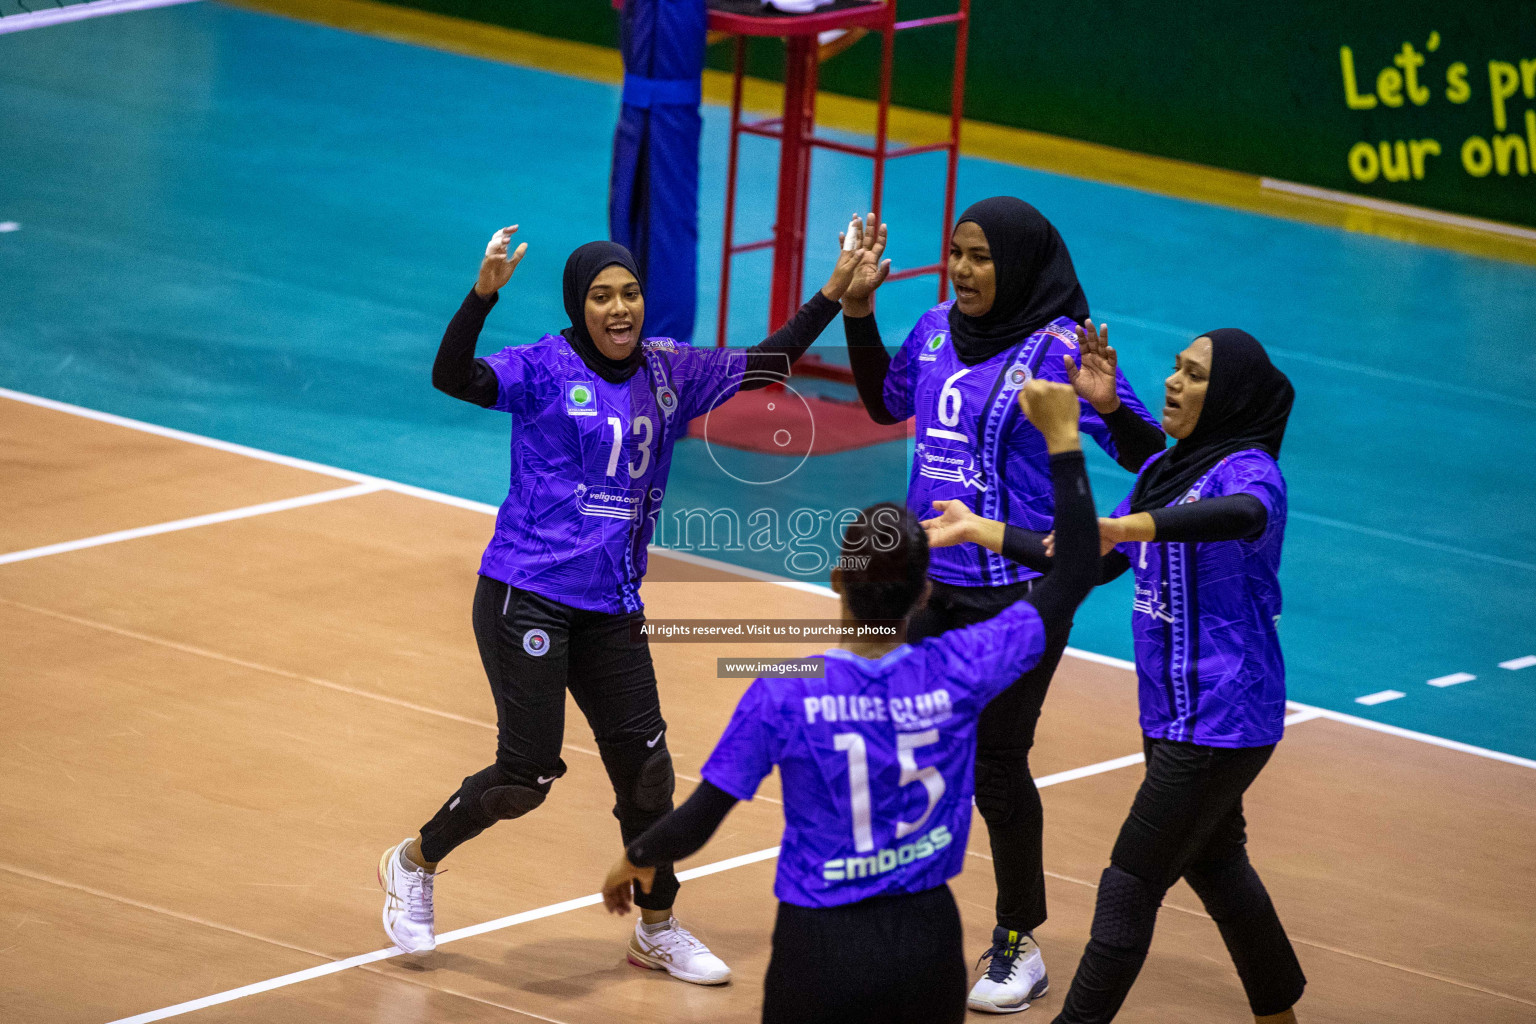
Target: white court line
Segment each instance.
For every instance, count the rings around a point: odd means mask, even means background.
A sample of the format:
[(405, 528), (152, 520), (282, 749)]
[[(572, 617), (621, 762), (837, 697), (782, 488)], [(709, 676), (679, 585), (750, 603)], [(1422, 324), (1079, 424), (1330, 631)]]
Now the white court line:
[(1536, 655), (1528, 655), (1499, 663), (1498, 667), (1508, 670), (1518, 670), (1536, 666)]
[[(115, 1020), (109, 1024), (147, 1024), (281, 988), (403, 955), (399, 949), (391, 947), (302, 970), (171, 1006)], [(518, 925), (601, 904), (602, 896), (596, 893), (454, 930), (437, 937), (440, 945), (501, 930)], [(679, 881), (688, 881), (776, 858), (781, 848), (777, 846), (677, 872)], [(1134, 754), (1037, 779), (1037, 787), (1046, 787), (1141, 763), (1144, 755)], [(1304, 720), (1315, 715), (1291, 715), (1287, 720)]]
[(18, 32), (23, 30), (82, 20), (99, 16), (194, 2), (197, 0), (96, 0), (89, 2), (0, 17), (0, 34)]
[[(249, 985), (114, 1021), (110, 1024), (147, 1024), (361, 966), (402, 955), (401, 950), (391, 947), (291, 973)], [(600, 904), (603, 898), (597, 893), (495, 919), (445, 933), (436, 939), (439, 945), (492, 932)], [(1036, 788), (1046, 788), (1142, 763), (1145, 755), (1135, 753), (1036, 779)], [(678, 872), (678, 880), (686, 881), (773, 859), (778, 856), (781, 848), (777, 846)], [(1322, 709), (1304, 708), (1287, 716), (1285, 722), (1289, 725), (1327, 716)]]
[[(401, 950), (391, 947), (303, 970), (163, 1008), (116, 1020), (110, 1024), (147, 1024), (281, 988), (403, 955)], [(597, 893), (444, 933), (436, 938), (439, 945), (600, 904), (603, 896)], [(678, 872), (680, 882), (702, 877), (778, 857), (778, 846)]]
[(1443, 688), (1478, 679), (1476, 675), (1464, 672), (1459, 672), (1427, 680), (1427, 685), (1439, 688)]
[(123, 530), (81, 539), (12, 552), (0, 555), (1, 565), (199, 527), (228, 522), (374, 493), (384, 489), (381, 484), (369, 482), (347, 487), (146, 526)]
[(1355, 698), (1355, 702), (1367, 706), (1372, 706), (1389, 701), (1400, 699), (1406, 696), (1405, 692), (1392, 689), (1389, 689)]
[(1293, 702), (1287, 704), (1293, 708), (1313, 712), (1315, 717), (1334, 721), (1360, 728), (1509, 764), (1536, 770), (1536, 760), (1489, 749), (1327, 709)]
[[(290, 467), (363, 483), (378, 483), (384, 489), (468, 510), (496, 515), (496, 506), (360, 473), (178, 430), (0, 387), (0, 397), (92, 420)], [(1536, 760), (1524, 758), (1295, 702), (1287, 702), (1293, 709), (1318, 711), (1318, 716), (1415, 741), (1521, 766), (1536, 768)], [(1134, 662), (1069, 647), (1065, 654), (1078, 659), (1134, 671)], [(794, 590), (830, 597), (836, 596), (829, 588), (797, 581), (775, 579), (767, 581)], [(752, 570), (688, 554), (684, 560), (755, 578)], [(652, 546), (651, 550), (676, 558), (680, 553)]]
[[(1095, 764), (1052, 774), (1035, 780), (1036, 789), (1039, 789), (1100, 774), (1121, 768), (1143, 763), (1145, 758), (1143, 753), (1135, 753)], [(1306, 708), (1287, 715), (1284, 720), (1285, 725), (1290, 726), (1322, 717), (1320, 709)]]
[[(365, 483), (470, 510), (495, 514), (494, 506), (281, 455), (11, 391), (0, 388), (0, 395), (30, 404), (288, 466)], [(400, 955), (397, 949), (381, 950), (113, 1022), (117, 1024), (145, 1024)], [(1288, 725), (1315, 718), (1324, 718), (1535, 769), (1536, 762), (1314, 707), (1292, 703), (1296, 711), (1285, 719)], [(595, 894), (444, 934), (438, 941), (447, 942), (598, 904), (601, 897)], [(1037, 779), (1037, 786), (1047, 787), (1140, 763), (1144, 756), (1135, 754)], [(694, 878), (773, 858), (779, 853), (776, 847), (678, 873), (680, 879)], [(1132, 662), (1069, 647), (1067, 653), (1076, 658), (1127, 670), (1135, 669)], [(768, 582), (823, 596), (833, 596), (829, 588), (802, 582), (773, 579)], [(712, 566), (739, 575), (753, 575), (728, 564), (686, 554), (683, 560)]]

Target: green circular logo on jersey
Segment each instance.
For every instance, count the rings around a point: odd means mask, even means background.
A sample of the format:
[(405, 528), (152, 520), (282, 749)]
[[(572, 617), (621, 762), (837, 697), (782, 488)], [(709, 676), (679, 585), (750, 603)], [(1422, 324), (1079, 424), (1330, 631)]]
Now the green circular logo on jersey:
[(942, 347), (944, 339), (944, 334), (934, 334), (928, 341), (926, 347), (929, 352), (936, 352)]
[(585, 385), (576, 385), (571, 389), (570, 396), (573, 403), (577, 405), (585, 405), (591, 402), (593, 396), (591, 391)]

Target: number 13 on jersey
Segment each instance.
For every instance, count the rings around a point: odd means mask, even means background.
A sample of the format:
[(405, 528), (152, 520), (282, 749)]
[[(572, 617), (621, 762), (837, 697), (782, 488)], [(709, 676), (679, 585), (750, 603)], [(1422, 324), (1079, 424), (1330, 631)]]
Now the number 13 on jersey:
[[(631, 479), (636, 479), (644, 475), (650, 464), (653, 438), (653, 427), (651, 419), (646, 416), (639, 416), (632, 421), (632, 433), (640, 436), (637, 446), (640, 458), (638, 464), (629, 464), (626, 468)], [(609, 416), (606, 421), (612, 432), (612, 446), (605, 476), (615, 476), (623, 445), (623, 427), (620, 418), (616, 416)]]

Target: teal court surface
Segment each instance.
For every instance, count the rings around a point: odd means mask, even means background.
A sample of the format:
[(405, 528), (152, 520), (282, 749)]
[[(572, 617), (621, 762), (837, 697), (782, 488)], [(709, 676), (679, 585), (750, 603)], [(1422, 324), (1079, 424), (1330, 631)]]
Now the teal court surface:
[[(207, 2), (0, 36), (0, 387), (493, 504), (504, 494), (506, 422), (433, 392), (428, 369), (443, 327), (470, 283), (487, 236), (514, 221), (531, 250), (488, 325), (481, 353), (563, 327), (558, 278), (569, 249), (606, 233), (609, 146), (620, 97), (614, 87), (337, 31)], [(1174, 353), (1203, 329), (1239, 325), (1263, 340), (1299, 395), (1282, 462), (1291, 489), (1281, 630), (1294, 700), (1522, 758), (1536, 758), (1536, 277), (1536, 269), (964, 158), (959, 203), (1003, 192), (1029, 199), (1054, 221), (1069, 244), (1097, 318), (1107, 320), (1132, 384), (1155, 407)], [(939, 165), (924, 158), (894, 164), (885, 212), (897, 266), (931, 260), (939, 211)], [(812, 458), (794, 472), (790, 494), (845, 490), (852, 506), (900, 496), (901, 473), (872, 471), (905, 458), (898, 444)], [(724, 172), (726, 111), (705, 106), (698, 340), (712, 339)], [(818, 283), (849, 212), (868, 203), (868, 165), (833, 154), (818, 154), (809, 230), (827, 241), (806, 277)], [(1073, 645), (1117, 659), (1130, 656), (1128, 591), (1124, 580), (1097, 593), (1079, 614)], [(731, 502), (699, 439), (678, 446), (668, 505)], [(769, 267), (763, 253), (738, 262), (731, 341), (747, 345), (761, 337)], [(774, 152), (746, 142), (741, 237), (766, 231), (773, 200)], [(889, 347), (934, 298), (928, 279), (887, 287), (879, 311)], [(1131, 479), (1102, 457), (1092, 476), (1101, 509), (1118, 502)], [(783, 575), (771, 558), (716, 553), (712, 557)], [(822, 341), (831, 360), (842, 334), (835, 322)]]

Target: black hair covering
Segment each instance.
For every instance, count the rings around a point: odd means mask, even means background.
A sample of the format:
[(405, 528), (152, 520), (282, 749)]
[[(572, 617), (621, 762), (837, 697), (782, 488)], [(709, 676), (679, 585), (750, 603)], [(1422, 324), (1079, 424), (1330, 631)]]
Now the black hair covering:
[[(627, 357), (617, 360), (605, 356), (598, 349), (587, 328), (585, 320), (585, 300), (594, 280), (607, 266), (618, 265), (628, 269), (640, 282), (640, 275), (633, 256), (624, 246), (608, 241), (593, 241), (579, 247), (568, 256), (563, 275), (563, 302), (572, 325), (561, 332), (589, 368), (609, 382), (618, 383), (629, 379), (639, 367), (642, 356), (640, 344), (636, 344)], [(637, 337), (643, 324), (636, 323)]]
[(1232, 327), (1205, 332), (1212, 342), (1211, 370), (1204, 403), (1193, 431), (1141, 474), (1132, 493), (1131, 513), (1164, 507), (1179, 498), (1215, 464), (1234, 452), (1259, 448), (1278, 459), (1295, 392), (1287, 376), (1272, 364), (1262, 345), (1246, 332)]
[(927, 536), (916, 516), (906, 507), (890, 502), (882, 502), (864, 509), (846, 528), (842, 545), (844, 593), (850, 610), (859, 621), (900, 621), (913, 610), (926, 584), (930, 555)]
[(976, 365), (1019, 342), (1062, 315), (1080, 324), (1089, 316), (1089, 308), (1064, 241), (1051, 223), (1032, 205), (1011, 196), (998, 196), (978, 201), (963, 212), (956, 224), (972, 221), (985, 233), (995, 267), (996, 288), (993, 306), (982, 316), (970, 317), (953, 305), (948, 314), (955, 351), (966, 365)]

